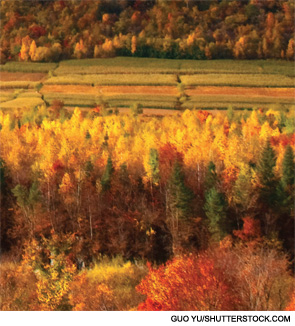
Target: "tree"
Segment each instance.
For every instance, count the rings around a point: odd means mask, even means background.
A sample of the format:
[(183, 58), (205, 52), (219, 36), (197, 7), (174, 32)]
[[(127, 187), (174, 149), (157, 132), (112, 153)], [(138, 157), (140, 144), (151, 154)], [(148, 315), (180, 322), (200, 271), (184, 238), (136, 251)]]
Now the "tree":
[(295, 167), (294, 160), (294, 153), (292, 147), (289, 145), (287, 145), (285, 151), (283, 160), (282, 165), (282, 176), (281, 180), (282, 184), (285, 189), (293, 186), (294, 187), (295, 178), (294, 171)]
[(151, 182), (154, 184), (158, 184), (160, 179), (159, 161), (159, 157), (158, 152), (156, 149), (152, 148), (150, 150), (149, 159), (148, 163), (150, 167), (150, 174)]
[(20, 52), (20, 59), (23, 61), (28, 61), (29, 59), (29, 53), (31, 40), (29, 36), (22, 38), (22, 44)]
[(23, 258), (22, 264), (31, 266), (33, 270), (39, 274), (36, 293), (37, 293), (38, 303), (37, 310), (47, 311), (64, 310), (70, 310), (70, 306), (68, 300), (68, 295), (70, 288), (70, 284), (76, 272), (76, 268), (69, 256), (74, 242), (74, 236), (59, 236), (53, 232), (50, 239), (43, 238), (38, 242), (34, 239), (27, 244)]
[(269, 234), (274, 231), (275, 227), (275, 222), (277, 217), (275, 211), (278, 206), (278, 180), (275, 174), (274, 169), (276, 165), (276, 155), (273, 149), (269, 140), (268, 140), (262, 152), (261, 157), (258, 163), (257, 168), (257, 173), (259, 185), (258, 194), (259, 198), (258, 198), (261, 208), (261, 217), (264, 217), (262, 223), (266, 234)]
[(185, 181), (185, 177), (182, 168), (181, 164), (177, 161), (175, 161), (171, 175), (170, 179), (168, 182), (168, 187), (166, 197), (166, 212), (169, 226), (172, 237), (173, 248), (174, 254), (179, 248), (179, 241), (183, 236), (183, 230), (182, 226), (188, 221), (191, 216), (192, 212), (192, 202), (194, 195), (192, 191), (186, 186)]
[(206, 172), (205, 179), (205, 189), (208, 190), (209, 190), (217, 185), (218, 177), (217, 178), (216, 168), (215, 164), (211, 161), (210, 161)]
[(185, 177), (181, 165), (177, 160), (174, 165), (171, 177), (169, 183), (169, 187), (171, 196), (170, 203), (172, 209), (175, 213), (177, 218), (187, 218), (190, 216), (192, 209), (191, 204), (193, 197), (193, 192), (186, 186), (185, 181)]
[(156, 269), (149, 266), (149, 273), (136, 288), (140, 293), (147, 295), (146, 301), (139, 305), (138, 310), (177, 311), (187, 310), (190, 311), (226, 310), (234, 310), (236, 303), (235, 298), (230, 295), (230, 288), (226, 281), (223, 274), (214, 268), (214, 260), (204, 256), (192, 256), (186, 257), (177, 257)]
[(29, 55), (32, 61), (36, 61), (35, 60), (36, 49), (37, 49), (35, 40), (33, 40), (30, 46)]
[(295, 42), (293, 38), (292, 37), (289, 41), (286, 53), (286, 58), (290, 60), (294, 60), (295, 58)]
[(232, 201), (236, 208), (238, 213), (242, 215), (247, 215), (252, 213), (256, 208), (257, 196), (253, 185), (254, 173), (253, 169), (247, 164), (243, 164), (240, 169), (238, 177), (234, 184), (233, 191)]
[(112, 160), (110, 156), (108, 158), (106, 167), (101, 179), (101, 183), (102, 191), (103, 193), (109, 190), (110, 190), (111, 186), (111, 181), (114, 170)]
[(227, 234), (226, 230), (227, 226), (225, 207), (225, 200), (223, 195), (217, 191), (216, 187), (212, 187), (209, 191), (206, 192), (205, 199), (205, 203), (204, 208), (208, 221), (209, 230), (211, 234), (213, 239), (219, 241)]

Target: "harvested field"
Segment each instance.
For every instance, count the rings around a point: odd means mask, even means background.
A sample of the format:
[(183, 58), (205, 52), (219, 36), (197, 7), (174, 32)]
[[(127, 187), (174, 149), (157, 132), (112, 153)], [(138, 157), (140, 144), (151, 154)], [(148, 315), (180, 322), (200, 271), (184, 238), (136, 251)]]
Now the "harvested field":
[(8, 62), (3, 65), (0, 65), (0, 71), (14, 72), (33, 73), (48, 73), (48, 72), (53, 70), (57, 67), (57, 63), (52, 63), (22, 62)]
[(92, 94), (94, 95), (103, 94), (107, 96), (113, 95), (128, 94), (135, 94), (158, 95), (177, 95), (177, 91), (176, 87), (172, 86), (160, 86), (162, 87), (154, 86), (100, 86), (102, 87), (97, 86), (91, 87), (93, 86), (81, 85), (44, 85), (42, 89), (42, 93), (53, 93), (76, 94)]
[(124, 85), (128, 86), (139, 85), (147, 85), (156, 86), (167, 85), (172, 86), (176, 85), (176, 76), (172, 75), (154, 74), (126, 74), (122, 75), (118, 74), (92, 74), (88, 75), (71, 74), (63, 76), (52, 77), (45, 81), (45, 84), (49, 85), (74, 85), (107, 86)]
[(120, 86), (108, 86), (104, 87), (100, 87), (103, 94), (108, 95), (131, 94), (155, 95), (177, 95), (177, 91), (176, 87), (172, 86)]
[(1, 81), (0, 85), (0, 89), (21, 89), (34, 88), (38, 82), (28, 81)]
[(40, 81), (47, 77), (47, 74), (43, 73), (31, 73), (13, 72), (5, 72), (5, 71), (0, 73), (0, 80), (4, 82), (5, 81)]
[(257, 96), (261, 97), (263, 96), (267, 97), (294, 98), (295, 96), (295, 88), (259, 88), (253, 87), (255, 88), (249, 87), (226, 87), (208, 86), (206, 87), (200, 86), (198, 87), (191, 87), (187, 88), (186, 93), (188, 96), (205, 95), (229, 95), (238, 96), (257, 97)]
[(0, 104), (0, 108), (3, 109), (26, 108), (33, 108), (40, 105), (44, 104), (43, 100), (41, 98), (35, 97), (31, 97), (33, 98), (17, 98)]
[(101, 88), (102, 87), (83, 85), (44, 85), (42, 88), (42, 93), (44, 94), (51, 93), (70, 94), (87, 94), (98, 95)]
[(295, 79), (292, 77), (272, 75), (246, 74), (216, 74), (217, 73), (211, 74), (203, 74), (189, 75), (181, 76), (180, 78), (184, 85), (189, 86), (220, 86), (253, 87), (291, 87), (295, 88)]

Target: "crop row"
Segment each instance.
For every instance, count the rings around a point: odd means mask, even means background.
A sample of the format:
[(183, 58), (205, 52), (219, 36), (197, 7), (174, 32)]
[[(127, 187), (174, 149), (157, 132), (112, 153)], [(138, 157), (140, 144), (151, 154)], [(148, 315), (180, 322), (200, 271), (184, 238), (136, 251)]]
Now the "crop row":
[(151, 85), (155, 86), (168, 85), (173, 86), (177, 83), (176, 76), (172, 75), (152, 74), (141, 74), (121, 75), (113, 74), (109, 75), (105, 74), (87, 75), (71, 74), (73, 75), (60, 76), (52, 77), (45, 81), (44, 84), (49, 85), (99, 85), (103, 86), (114, 85), (125, 85), (129, 86), (136, 85)]

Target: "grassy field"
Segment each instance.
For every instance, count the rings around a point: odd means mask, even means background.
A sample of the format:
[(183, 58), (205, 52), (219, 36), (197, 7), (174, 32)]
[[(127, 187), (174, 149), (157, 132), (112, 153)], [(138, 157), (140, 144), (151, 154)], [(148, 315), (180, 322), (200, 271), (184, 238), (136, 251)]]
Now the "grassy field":
[(155, 96), (151, 97), (147, 95), (146, 96), (139, 94), (124, 94), (112, 96), (104, 96), (89, 94), (66, 94), (46, 93), (44, 96), (44, 100), (51, 105), (54, 100), (60, 100), (67, 106), (93, 107), (97, 104), (102, 100), (106, 102), (113, 107), (129, 107), (135, 103), (139, 103), (148, 108), (166, 108), (174, 108), (177, 100), (176, 96)]
[[(261, 105), (269, 106), (273, 104), (280, 106), (288, 106), (294, 103), (295, 80), (294, 63), (280, 60), (255, 60), (251, 61), (227, 60), (177, 60), (123, 57), (100, 59), (68, 60), (56, 63), (9, 62), (0, 67), (1, 93), (1, 108), (30, 106), (38, 105), (44, 101), (50, 106), (55, 99), (62, 101), (69, 107), (77, 106), (85, 108), (91, 107), (100, 102), (102, 97), (112, 107), (128, 107), (138, 102), (147, 108), (165, 108), (170, 109), (179, 108), (225, 108), (231, 106), (239, 108), (249, 108)], [(181, 81), (183, 85), (182, 93), (188, 95), (188, 100), (183, 102), (184, 97), (180, 94), (177, 85)]]
[(231, 105), (235, 108), (251, 108), (259, 106), (271, 107), (273, 105), (284, 107), (291, 107), (294, 103), (294, 99), (286, 98), (277, 98), (257, 97), (253, 98), (244, 96), (222, 95), (212, 95), (209, 97), (206, 95), (199, 95), (190, 97), (188, 101), (183, 104), (183, 107), (191, 109), (194, 108), (208, 107), (209, 108), (226, 108)]
[(0, 106), (1, 109), (7, 109), (26, 108), (33, 108), (40, 105), (44, 104), (43, 100), (39, 97), (18, 97), (18, 98), (8, 101), (1, 103)]
[(53, 72), (57, 75), (78, 74), (130, 74), (134, 73), (139, 74), (146, 74), (154, 73), (171, 74), (178, 73), (181, 64), (181, 60), (171, 60), (147, 58), (118, 57), (117, 57), (116, 58), (98, 59), (93, 59), (75, 60), (61, 61), (59, 67)]
[(189, 75), (181, 76), (180, 78), (183, 84), (187, 86), (229, 86), (238, 87), (242, 86), (253, 87), (295, 87), (295, 82), (294, 78), (289, 77), (285, 76), (272, 75), (244, 74), (224, 74), (220, 73), (218, 74), (203, 74)]
[(44, 63), (24, 62), (8, 62), (4, 65), (0, 65), (0, 71), (7, 72), (13, 72), (34, 73), (48, 73), (48, 72), (53, 70), (57, 67), (57, 63)]
[(188, 96), (207, 95), (209, 96), (214, 95), (218, 95), (222, 93), (224, 95), (240, 96), (254, 97), (259, 96), (285, 98), (295, 98), (295, 88), (291, 88), (259, 87), (235, 87), (221, 86), (223, 87), (217, 86), (197, 86), (195, 87), (189, 87), (186, 89), (186, 93)]
[(85, 75), (74, 74), (71, 75), (52, 77), (45, 81), (44, 84), (49, 85), (91, 85), (95, 86), (99, 85), (103, 86), (112, 85), (150, 85), (155, 86), (168, 85), (175, 86), (177, 81), (176, 76), (172, 75), (156, 74), (129, 74), (125, 75), (115, 74), (107, 74)]
[(96, 74), (149, 73), (175, 74), (188, 73), (206, 73), (255, 74), (277, 74), (289, 76), (295, 76), (294, 66), (292, 62), (277, 60), (272, 60), (268, 61), (264, 60), (172, 60), (166, 59), (144, 58), (120, 57), (115, 58), (99, 59), (69, 60), (60, 62), (59, 67), (53, 72), (57, 75), (78, 74)]

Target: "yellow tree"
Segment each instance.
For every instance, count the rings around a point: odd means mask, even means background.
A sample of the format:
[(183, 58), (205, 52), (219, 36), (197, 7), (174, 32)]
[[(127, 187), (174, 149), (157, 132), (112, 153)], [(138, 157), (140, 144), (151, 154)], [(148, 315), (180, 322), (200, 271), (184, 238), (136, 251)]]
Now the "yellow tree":
[(29, 53), (29, 55), (32, 61), (35, 61), (36, 49), (37, 49), (35, 40), (33, 40), (30, 46)]

